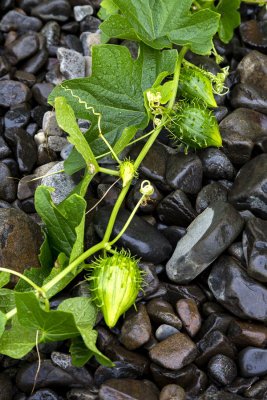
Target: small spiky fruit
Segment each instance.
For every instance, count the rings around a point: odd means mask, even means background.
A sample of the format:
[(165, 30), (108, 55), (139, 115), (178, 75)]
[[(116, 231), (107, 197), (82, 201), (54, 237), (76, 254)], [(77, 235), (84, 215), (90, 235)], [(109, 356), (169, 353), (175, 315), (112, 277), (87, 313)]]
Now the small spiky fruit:
[(125, 252), (117, 253), (110, 257), (99, 259), (93, 263), (91, 275), (86, 278), (90, 281), (89, 286), (93, 302), (99, 307), (103, 314), (106, 324), (110, 327), (115, 326), (120, 316), (128, 310), (134, 303), (143, 282), (142, 274), (137, 265), (138, 261), (130, 256)]
[(124, 187), (130, 182), (132, 178), (136, 176), (136, 174), (133, 162), (130, 160), (126, 160), (122, 162), (120, 166), (120, 176), (122, 180), (123, 184), (123, 188)]

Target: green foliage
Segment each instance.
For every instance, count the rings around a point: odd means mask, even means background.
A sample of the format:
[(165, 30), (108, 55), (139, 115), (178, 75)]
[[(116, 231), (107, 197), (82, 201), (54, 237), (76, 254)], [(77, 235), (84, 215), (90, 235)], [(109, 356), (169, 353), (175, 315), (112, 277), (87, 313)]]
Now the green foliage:
[(218, 32), (220, 38), (224, 43), (228, 43), (233, 37), (234, 29), (240, 25), (241, 21), (240, 13), (237, 10), (239, 9), (241, 0), (220, 0), (217, 6), (212, 5), (212, 10), (213, 10), (220, 14), (221, 16)]
[(193, 1), (194, 0), (170, 0), (166, 1), (162, 0), (153, 1), (147, 0), (113, 0), (123, 15), (118, 14), (114, 15), (110, 15), (106, 21), (102, 23), (100, 27), (103, 32), (110, 37), (120, 38), (134, 40), (140, 40), (149, 46), (159, 50), (165, 48), (171, 48), (173, 43), (177, 45), (187, 46), (193, 51), (198, 54), (208, 54), (212, 47), (212, 38), (217, 31), (219, 22), (219, 15), (209, 10), (202, 10), (193, 14), (188, 13)]
[(0, 275), (0, 288), (1, 288), (9, 283), (10, 278), (10, 274), (7, 272), (1, 272)]

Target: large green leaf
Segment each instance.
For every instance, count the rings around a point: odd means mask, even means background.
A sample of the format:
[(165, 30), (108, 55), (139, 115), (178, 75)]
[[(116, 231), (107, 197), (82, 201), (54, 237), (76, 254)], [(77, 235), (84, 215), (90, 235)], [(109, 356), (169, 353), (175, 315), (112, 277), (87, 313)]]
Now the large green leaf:
[(84, 342), (81, 336), (73, 339), (69, 350), (71, 354), (72, 358), (72, 364), (77, 367), (81, 367), (85, 365), (90, 359), (94, 354), (93, 351), (88, 349), (84, 343)]
[[(85, 346), (85, 356), (82, 361), (90, 359), (90, 355), (94, 355), (99, 362), (103, 365), (112, 366), (113, 364), (110, 360), (97, 349), (96, 344), (97, 336), (97, 332), (92, 329), (94, 324), (97, 313), (96, 307), (92, 304), (91, 298), (85, 297), (79, 297), (66, 300), (59, 305), (58, 310), (67, 310), (72, 313), (76, 323), (76, 325), (84, 342)], [(81, 340), (78, 347), (77, 345), (72, 347), (72, 354), (76, 354), (73, 358), (79, 359), (81, 357), (79, 356), (82, 346)]]
[(0, 311), (0, 339), (3, 334), (5, 330), (6, 321), (6, 317), (4, 313)]
[[(143, 129), (147, 126), (149, 119), (144, 105), (143, 92), (153, 84), (159, 73), (166, 71), (168, 75), (174, 72), (177, 55), (177, 50), (158, 52), (143, 45), (137, 60), (133, 60), (129, 51), (125, 46), (105, 45), (93, 47), (92, 76), (88, 78), (82, 78), (64, 82), (53, 90), (49, 97), (48, 102), (53, 105), (57, 96), (64, 97), (74, 111), (76, 118), (91, 120), (92, 124), (89, 130), (84, 136), (88, 142), (95, 156), (101, 155), (108, 151), (106, 144), (99, 138), (98, 117), (88, 108), (93, 107), (95, 113), (101, 113), (101, 131), (113, 147), (123, 134), (132, 133), (131, 127)], [(84, 167), (84, 161), (78, 152), (74, 149), (65, 164), (68, 173), (72, 173)]]
[(0, 311), (4, 312), (2, 313), (7, 313), (10, 311), (14, 308), (15, 308), (15, 302), (14, 293), (16, 293), (12, 290), (4, 288), (1, 288), (0, 291)]
[(221, 14), (221, 17), (218, 32), (220, 38), (224, 43), (228, 43), (231, 39), (234, 33), (234, 29), (240, 25), (241, 21), (240, 13), (237, 11), (240, 6), (240, 0), (221, 0), (216, 7), (212, 7), (213, 10)]
[(61, 311), (46, 311), (42, 309), (38, 300), (33, 292), (26, 292), (20, 293), (15, 293), (15, 298), (17, 310), (18, 321), (22, 326), (40, 331), (41, 335), (38, 342), (48, 342), (67, 339), (79, 336), (79, 332), (76, 326), (72, 313)]
[(6, 272), (1, 272), (0, 275), (0, 288), (1, 288), (9, 283), (10, 279), (10, 273)]
[[(201, 55), (208, 54), (212, 47), (212, 38), (217, 31), (219, 22), (219, 15), (211, 10), (207, 9), (191, 14), (189, 11), (194, 0), (117, 0), (113, 0), (120, 10), (123, 15), (111, 15), (100, 27), (104, 34), (110, 36), (123, 38), (123, 35), (126, 30), (125, 26), (129, 28), (132, 27), (139, 39), (149, 46), (157, 49), (161, 49), (165, 47), (170, 48), (173, 43), (179, 45), (186, 45), (194, 52)], [(120, 26), (124, 27), (120, 33)]]

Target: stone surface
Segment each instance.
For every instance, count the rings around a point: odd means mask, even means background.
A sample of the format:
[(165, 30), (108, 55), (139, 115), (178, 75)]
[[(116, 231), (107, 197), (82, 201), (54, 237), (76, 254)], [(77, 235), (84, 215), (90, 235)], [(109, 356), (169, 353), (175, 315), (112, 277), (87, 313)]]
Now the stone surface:
[(16, 109), (14, 110), (9, 110), (5, 115), (4, 119), (5, 127), (6, 129), (14, 127), (21, 128), (25, 128), (25, 126), (29, 123), (30, 117), (30, 112), (27, 110), (22, 110)]
[(243, 42), (253, 48), (256, 49), (264, 51), (267, 47), (266, 30), (267, 25), (267, 21), (258, 21), (253, 19), (248, 21), (242, 22), (240, 26), (239, 27), (239, 31)]
[(67, 20), (70, 15), (71, 11), (70, 3), (66, 0), (46, 0), (32, 8), (31, 12), (33, 16), (37, 16), (42, 19), (46, 21), (54, 20), (63, 22)]
[(0, 190), (0, 199), (5, 201), (10, 202), (14, 201), (16, 198), (16, 183), (14, 179), (12, 179), (12, 175), (10, 170), (7, 165), (2, 162), (0, 162), (0, 183), (1, 181)]
[(188, 336), (182, 333), (177, 333), (164, 340), (156, 345), (150, 350), (149, 354), (152, 361), (158, 364), (163, 367), (173, 370), (178, 370), (194, 361), (197, 354), (197, 350), (195, 345)]
[(252, 346), (261, 347), (266, 347), (267, 341), (267, 327), (261, 324), (257, 324), (249, 322), (234, 320), (232, 320), (229, 326), (228, 332), (228, 336), (230, 340), (240, 347)]
[(27, 399), (28, 400), (43, 400), (47, 399), (52, 400), (58, 400), (58, 396), (53, 390), (47, 389), (41, 389), (36, 391), (35, 390), (34, 394), (30, 395)]
[[(215, 309), (202, 324), (199, 334), (200, 337), (204, 337), (204, 335), (209, 334), (214, 331), (217, 330), (221, 332), (226, 334), (229, 326), (233, 318), (231, 315), (224, 313), (224, 310), (216, 309)], [(217, 303), (214, 304), (218, 305)]]
[(200, 213), (204, 211), (207, 207), (211, 205), (215, 202), (218, 201), (222, 201), (226, 202), (227, 200), (228, 195), (227, 193), (227, 189), (220, 184), (216, 182), (207, 185), (202, 188), (199, 192), (197, 196), (196, 203), (196, 209), (197, 213)]
[(179, 330), (174, 327), (170, 325), (164, 324), (163, 324), (159, 326), (155, 332), (155, 336), (158, 341), (162, 341), (173, 335), (180, 332), (179, 331)]
[(221, 256), (214, 264), (208, 279), (208, 283), (211, 290), (218, 302), (235, 315), (242, 318), (254, 319), (262, 322), (267, 321), (267, 290), (264, 286), (247, 275), (245, 271), (229, 256)]
[(0, 106), (6, 107), (10, 107), (12, 105), (23, 103), (28, 101), (31, 97), (31, 93), (28, 87), (22, 83), (17, 81), (9, 80), (4, 80), (0, 81)]
[(51, 353), (51, 360), (54, 366), (58, 367), (70, 374), (74, 379), (76, 379), (79, 384), (85, 387), (91, 385), (93, 382), (93, 378), (92, 376), (86, 368), (87, 367), (77, 367), (72, 365), (72, 361), (71, 356), (70, 354), (66, 354), (59, 352), (55, 351)]
[(201, 188), (202, 178), (202, 166), (201, 162), (199, 158), (196, 154), (192, 153), (187, 155), (183, 153), (177, 153), (170, 156), (167, 161), (166, 175), (166, 179), (169, 185), (174, 189), (178, 189), (182, 190), (185, 194), (194, 194), (198, 193)]
[[(151, 225), (143, 220), (139, 216), (134, 216), (128, 228), (116, 244), (121, 247), (130, 249), (131, 253), (137, 255), (147, 261), (159, 263), (167, 259), (171, 252), (171, 246), (167, 239)], [(103, 237), (112, 209), (111, 207), (105, 206), (95, 213), (95, 218), (94, 223), (97, 234), (101, 237)], [(119, 212), (113, 229), (112, 238), (115, 238), (119, 233), (126, 222), (130, 214), (128, 210), (121, 209)]]
[(239, 73), (241, 83), (254, 85), (259, 86), (264, 90), (267, 90), (267, 55), (255, 50), (254, 50), (244, 57), (238, 65), (237, 69), (238, 75)]
[[(143, 204), (139, 205), (139, 210), (145, 213), (152, 213), (156, 208), (161, 200), (162, 200), (163, 196), (159, 190), (157, 189), (156, 185), (151, 182), (151, 184), (153, 187), (154, 191), (152, 195), (150, 195), (148, 200)], [(132, 211), (142, 196), (140, 190), (143, 180), (139, 179), (130, 191), (128, 196), (127, 197), (126, 204), (128, 208)]]
[(231, 162), (225, 154), (220, 150), (216, 148), (207, 148), (198, 153), (201, 160), (203, 167), (203, 173), (205, 177), (217, 180), (222, 179), (233, 180), (235, 172), (234, 168)]
[(100, 386), (106, 381), (112, 379), (130, 378), (135, 379), (139, 377), (140, 375), (140, 369), (133, 364), (121, 361), (115, 361), (113, 367), (107, 367), (100, 365), (96, 370), (94, 376), (94, 383), (96, 386)]
[(90, 16), (94, 13), (94, 10), (92, 6), (90, 5), (87, 5), (83, 6), (76, 6), (73, 8), (74, 14), (74, 16), (75, 20), (79, 22), (83, 20), (85, 17)]
[(187, 283), (191, 281), (213, 262), (235, 239), (242, 229), (243, 222), (237, 211), (228, 203), (220, 202), (216, 202), (209, 207), (194, 220), (187, 230), (187, 234), (181, 238), (171, 258), (167, 263), (166, 270), (169, 279), (181, 283)]
[(266, 91), (260, 85), (259, 87), (252, 85), (247, 84), (249, 83), (243, 84), (236, 84), (231, 93), (231, 105), (235, 108), (242, 107), (249, 108), (262, 113), (267, 114), (267, 100)]
[(254, 218), (247, 221), (244, 233), (243, 234), (243, 247), (245, 256), (247, 263), (247, 271), (248, 275), (254, 278), (259, 281), (263, 282), (267, 282), (267, 221), (258, 218)]
[(60, 71), (66, 79), (73, 79), (78, 78), (85, 77), (85, 61), (83, 56), (79, 53), (77, 51), (60, 47), (57, 52), (57, 56), (60, 63)]
[(194, 337), (197, 333), (199, 330), (201, 326), (201, 316), (198, 310), (198, 309), (197, 305), (194, 300), (190, 299), (182, 299), (177, 302), (176, 307), (177, 312), (186, 330), (190, 337)]
[(137, 311), (134, 309), (129, 310), (123, 323), (121, 330), (120, 337), (120, 341), (126, 348), (130, 350), (134, 350), (140, 347), (148, 341), (150, 337), (152, 330), (150, 320), (144, 305), (140, 304), (137, 308)]
[(232, 383), (232, 382), (237, 375), (237, 368), (235, 362), (230, 358), (222, 354), (217, 354), (211, 358), (208, 364), (208, 373), (212, 380), (213, 380), (220, 385), (224, 386)]
[(101, 44), (101, 35), (98, 31), (93, 33), (91, 32), (83, 32), (80, 37), (81, 43), (82, 41), (83, 52), (84, 56), (90, 56), (92, 55), (91, 50), (93, 45), (94, 46)]
[(11, 64), (15, 65), (19, 62), (31, 56), (36, 53), (39, 47), (39, 42), (38, 35), (34, 34), (25, 34), (21, 36), (18, 39), (13, 41), (8, 47), (6, 52), (6, 56), (8, 60)]
[(99, 394), (99, 400), (123, 399), (132, 400), (141, 400), (145, 399), (154, 400), (158, 400), (158, 394), (156, 390), (149, 385), (149, 381), (141, 381), (130, 379), (112, 379), (107, 381), (100, 387)]
[(42, 23), (39, 18), (31, 17), (24, 14), (19, 11), (15, 10), (10, 11), (4, 15), (0, 22), (0, 30), (4, 32), (8, 32), (11, 30), (13, 30), (21, 32), (38, 31), (41, 29)]
[[(38, 259), (38, 255), (40, 251), (40, 247), (44, 239), (41, 229), (30, 217), (26, 215), (23, 211), (11, 208), (9, 209), (5, 209), (1, 208), (0, 211), (0, 241), (1, 245), (0, 252), (0, 263), (2, 267), (13, 269), (18, 272), (23, 273), (26, 268), (39, 268), (40, 264)], [(18, 280), (12, 276), (11, 281), (13, 284)]]
[(43, 119), (43, 123), (42, 128), (46, 136), (63, 136), (63, 132), (60, 128), (57, 123), (56, 116), (55, 112), (49, 111), (47, 111), (44, 115)]
[(262, 376), (266, 375), (267, 371), (267, 349), (261, 349), (254, 347), (247, 347), (240, 352), (238, 356), (239, 367), (241, 376), (245, 377)]
[(186, 400), (186, 394), (183, 388), (179, 386), (174, 384), (169, 384), (171, 385), (166, 385), (161, 391), (159, 400), (168, 400), (172, 399), (179, 400)]
[(172, 326), (179, 330), (180, 329), (182, 328), (182, 323), (181, 321), (175, 313), (171, 304), (164, 300), (160, 299), (152, 299), (147, 305), (147, 311), (152, 321), (158, 324), (160, 324), (164, 323)]
[(169, 225), (176, 225), (186, 227), (191, 223), (196, 216), (196, 213), (186, 195), (179, 189), (178, 189), (171, 193), (162, 200), (157, 208), (157, 213), (159, 218), (162, 223)]
[(53, 89), (54, 87), (54, 85), (50, 83), (42, 82), (44, 83), (36, 83), (32, 88), (32, 93), (34, 98), (38, 104), (43, 105), (47, 105), (47, 100), (49, 95)]

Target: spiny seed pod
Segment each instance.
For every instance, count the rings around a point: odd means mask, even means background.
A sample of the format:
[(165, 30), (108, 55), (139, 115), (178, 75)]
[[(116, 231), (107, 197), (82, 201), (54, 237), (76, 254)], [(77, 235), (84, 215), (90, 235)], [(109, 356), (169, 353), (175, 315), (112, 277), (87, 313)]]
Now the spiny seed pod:
[(85, 279), (90, 280), (89, 288), (92, 295), (92, 299), (102, 312), (106, 323), (110, 327), (115, 326), (120, 316), (128, 310), (134, 303), (137, 295), (144, 281), (142, 277), (142, 271), (139, 270), (138, 265), (138, 261), (124, 252), (117, 253), (110, 257), (99, 259), (93, 263), (91, 275)]
[(176, 140), (177, 139), (188, 147), (195, 149), (204, 148), (211, 146), (220, 147), (222, 146), (222, 142), (217, 121), (214, 115), (207, 109), (200, 108), (195, 104), (180, 103), (177, 107), (177, 112), (170, 117), (170, 121), (166, 126)]
[(184, 67), (181, 70), (179, 79), (178, 94), (183, 96), (191, 100), (192, 99), (196, 98), (202, 101), (211, 107), (217, 107), (216, 101), (215, 101), (213, 93), (213, 88), (210, 79), (203, 74), (199, 69), (199, 71)]
[(120, 176), (122, 180), (123, 184), (123, 188), (124, 187), (129, 183), (132, 178), (136, 176), (136, 174), (133, 162), (130, 160), (124, 160), (120, 165)]

